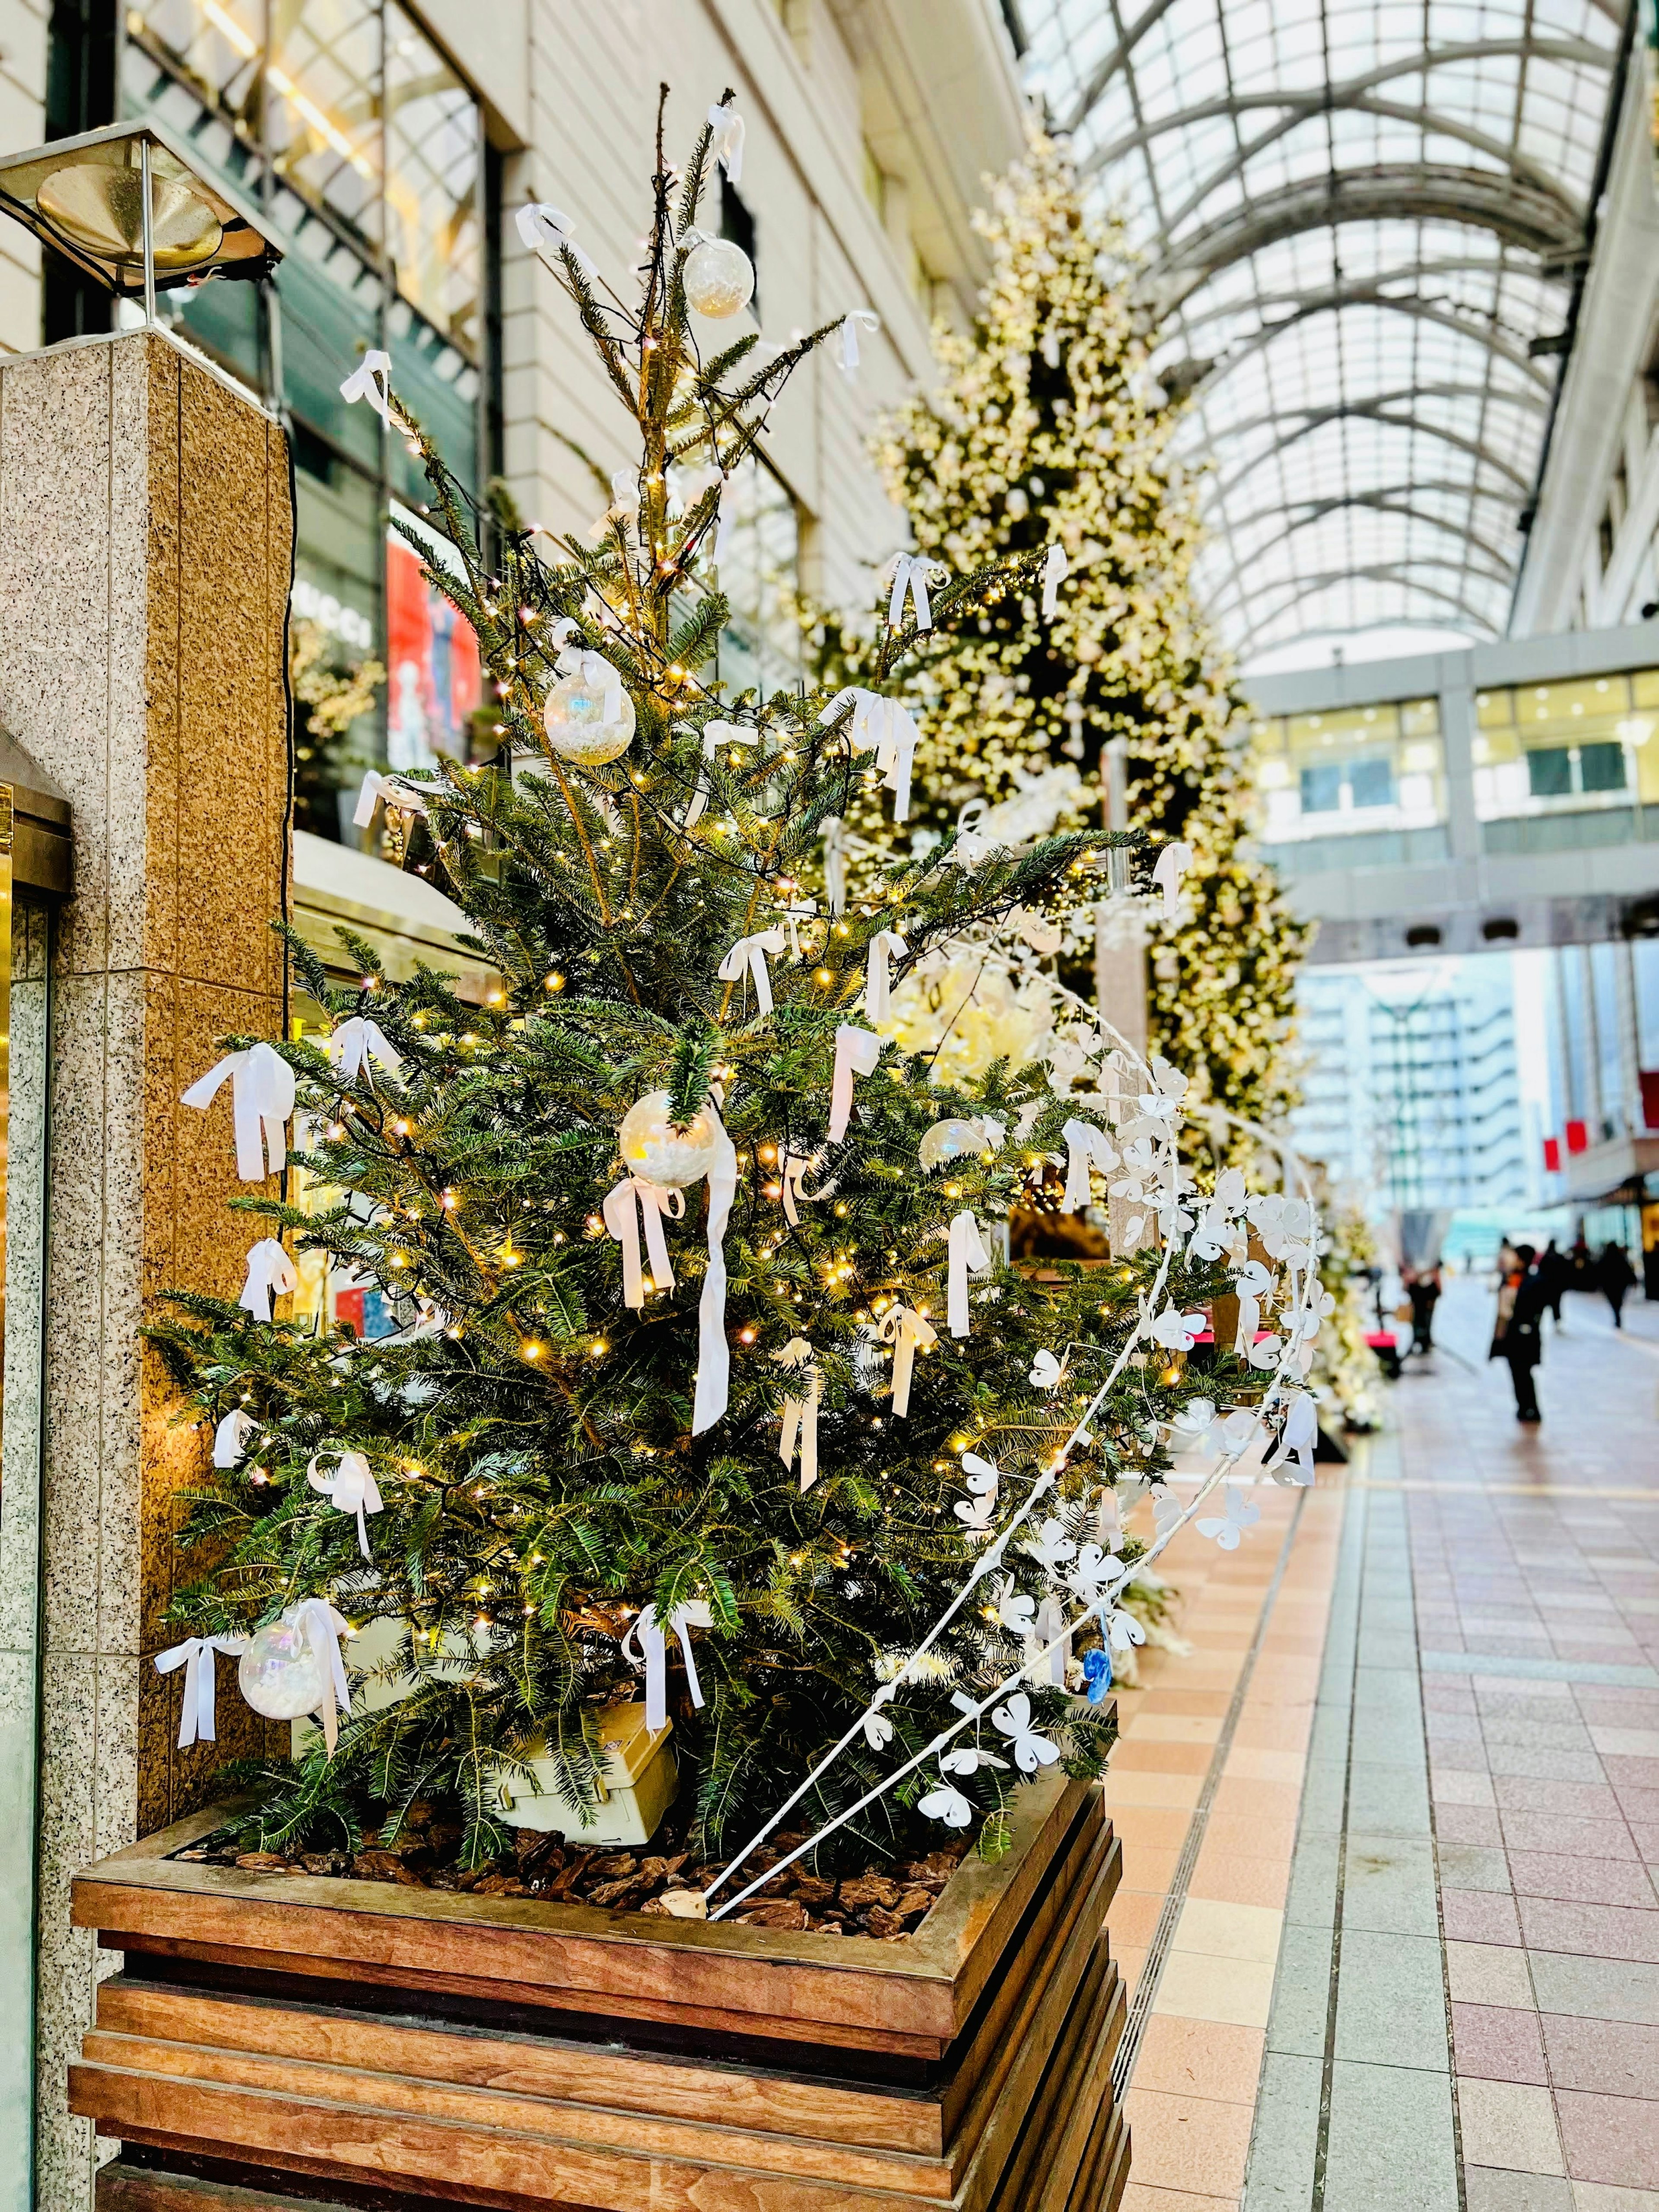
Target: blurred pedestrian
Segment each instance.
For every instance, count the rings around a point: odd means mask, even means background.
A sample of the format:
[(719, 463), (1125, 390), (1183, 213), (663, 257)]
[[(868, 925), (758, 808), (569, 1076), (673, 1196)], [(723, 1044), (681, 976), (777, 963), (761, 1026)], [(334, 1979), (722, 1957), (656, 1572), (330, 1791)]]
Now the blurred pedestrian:
[(1409, 1271), (1406, 1285), (1411, 1310), (1413, 1334), (1411, 1349), (1413, 1354), (1426, 1354), (1432, 1350), (1432, 1325), (1434, 1311), (1442, 1292), (1441, 1270), (1438, 1266)]
[(1544, 1304), (1552, 1315), (1558, 1332), (1562, 1327), (1562, 1298), (1572, 1278), (1572, 1265), (1565, 1254), (1561, 1253), (1553, 1236), (1537, 1263)]
[(1513, 1261), (1500, 1281), (1496, 1324), (1489, 1358), (1504, 1359), (1510, 1369), (1518, 1421), (1533, 1425), (1542, 1419), (1536, 1396), (1534, 1371), (1541, 1358), (1541, 1320), (1545, 1302), (1533, 1247), (1525, 1243), (1510, 1249)]
[(1608, 1241), (1595, 1262), (1595, 1279), (1611, 1309), (1615, 1329), (1622, 1329), (1622, 1307), (1626, 1295), (1638, 1279), (1624, 1246)]

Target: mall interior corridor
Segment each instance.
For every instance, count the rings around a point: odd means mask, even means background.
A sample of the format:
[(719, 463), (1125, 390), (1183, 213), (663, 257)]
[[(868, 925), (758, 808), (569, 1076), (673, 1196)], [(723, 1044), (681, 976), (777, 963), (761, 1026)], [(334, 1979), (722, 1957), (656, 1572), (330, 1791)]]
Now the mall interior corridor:
[(1486, 1361), (1494, 1297), (1483, 1279), (1455, 1278), (1441, 1305), (1435, 1353), (1413, 1361), (1389, 1395), (1389, 1427), (1306, 1492), (1261, 1492), (1262, 1519), (1231, 1553), (1187, 1533), (1170, 1559), (1191, 1651), (1148, 1654), (1139, 1689), (1121, 1692), (1122, 1737), (1108, 1788), (1126, 1859), (1111, 1924), (1133, 1996), (1121, 2063), (1134, 2134), (1133, 2212), (1655, 2212), (1659, 2206), (1659, 1310), (1638, 1299), (1616, 1336), (1602, 1299), (1570, 1293), (1540, 1373), (1540, 1428), (1516, 1424), (1505, 1369)]

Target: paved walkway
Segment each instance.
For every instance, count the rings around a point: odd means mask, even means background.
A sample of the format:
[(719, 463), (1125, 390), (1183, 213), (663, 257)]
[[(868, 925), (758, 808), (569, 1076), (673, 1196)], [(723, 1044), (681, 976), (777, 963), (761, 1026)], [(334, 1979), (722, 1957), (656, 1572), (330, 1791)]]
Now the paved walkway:
[(1646, 1868), (1659, 1862), (1659, 1310), (1631, 1307), (1627, 1341), (1613, 1339), (1603, 1304), (1570, 1299), (1566, 1334), (1547, 1349), (1541, 1431), (1515, 1424), (1505, 1370), (1483, 1361), (1491, 1301), (1477, 1285), (1456, 1284), (1443, 1310), (1446, 1351), (1414, 1367), (1392, 1395), (1392, 1432), (1308, 1495), (1258, 1490), (1264, 1516), (1234, 1554), (1185, 1534), (1171, 1552), (1193, 1656), (1154, 1655), (1143, 1691), (1122, 1696), (1123, 1738), (1109, 1786), (1127, 1857), (1111, 1927), (1134, 1995), (1123, 2054), (1135, 2149), (1128, 2212), (1659, 2212), (1659, 1905)]

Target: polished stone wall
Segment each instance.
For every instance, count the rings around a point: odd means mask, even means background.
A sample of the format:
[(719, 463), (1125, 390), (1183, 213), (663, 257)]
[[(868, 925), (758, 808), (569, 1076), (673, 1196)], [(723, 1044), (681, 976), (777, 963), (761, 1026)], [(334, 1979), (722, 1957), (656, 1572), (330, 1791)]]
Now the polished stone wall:
[[(280, 1024), (281, 959), (269, 923), (281, 905), (285, 761), (281, 658), (292, 534), (286, 452), (275, 421), (159, 334), (135, 331), (0, 362), (0, 718), (73, 805), (76, 894), (55, 925), (51, 957), (40, 1605), (28, 1586), (33, 1546), (0, 1544), (0, 1626), (13, 1645), (38, 1617), (41, 1653), (37, 2140), (39, 2201), (45, 2212), (82, 2212), (95, 2157), (87, 2125), (64, 2113), (64, 2070), (88, 2021), (98, 1965), (88, 1937), (69, 1928), (69, 1883), (76, 1869), (204, 1802), (218, 1758), (255, 1748), (258, 1723), (234, 1694), (221, 1698), (219, 1746), (175, 1749), (182, 1674), (158, 1677), (152, 1664), (181, 1564), (173, 1545), (179, 1494), (204, 1463), (205, 1437), (176, 1425), (176, 1400), (139, 1327), (168, 1285), (235, 1293), (254, 1228), (224, 1212), (236, 1190), (228, 1086), (205, 1116), (179, 1104), (179, 1091), (214, 1061), (224, 1032), (275, 1034)], [(18, 1015), (42, 1028), (23, 988)]]

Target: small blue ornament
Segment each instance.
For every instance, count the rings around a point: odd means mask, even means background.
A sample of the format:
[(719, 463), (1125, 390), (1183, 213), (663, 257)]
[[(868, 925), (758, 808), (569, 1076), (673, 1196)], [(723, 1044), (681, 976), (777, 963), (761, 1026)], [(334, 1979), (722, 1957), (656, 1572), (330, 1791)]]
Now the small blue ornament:
[(1103, 1702), (1111, 1686), (1113, 1678), (1110, 1656), (1108, 1650), (1097, 1646), (1084, 1654), (1082, 1663), (1085, 1679), (1087, 1699), (1092, 1704), (1098, 1705)]

